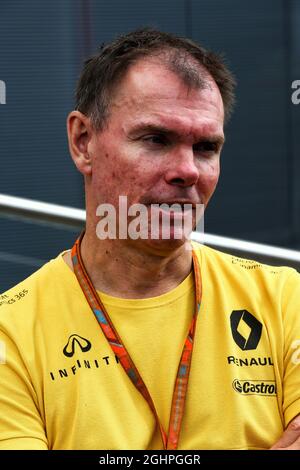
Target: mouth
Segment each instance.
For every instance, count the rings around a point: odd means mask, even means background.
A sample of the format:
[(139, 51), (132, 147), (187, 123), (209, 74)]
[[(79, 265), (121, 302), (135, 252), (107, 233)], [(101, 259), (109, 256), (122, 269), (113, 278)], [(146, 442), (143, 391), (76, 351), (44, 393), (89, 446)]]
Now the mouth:
[(165, 202), (157, 202), (149, 204), (148, 205), (151, 213), (151, 217), (162, 217), (166, 216), (168, 218), (162, 220), (170, 220), (170, 222), (177, 220), (184, 220), (189, 218), (194, 219), (196, 209), (196, 205), (190, 202), (185, 202), (171, 201)]
[(147, 204), (148, 208), (149, 220), (155, 223), (159, 220), (162, 225), (166, 224), (172, 226), (175, 224), (181, 224), (187, 227), (192, 227), (194, 231), (204, 214), (204, 204), (202, 203), (195, 202), (195, 200), (181, 199), (167, 200), (151, 202)]
[(159, 206), (160, 207), (164, 210), (170, 210), (175, 212), (177, 211), (181, 211), (186, 210), (195, 209), (197, 205), (195, 202), (187, 200), (184, 201), (180, 200), (174, 200), (170, 201), (160, 201), (152, 202), (148, 204), (147, 205), (151, 207), (153, 206), (155, 207)]

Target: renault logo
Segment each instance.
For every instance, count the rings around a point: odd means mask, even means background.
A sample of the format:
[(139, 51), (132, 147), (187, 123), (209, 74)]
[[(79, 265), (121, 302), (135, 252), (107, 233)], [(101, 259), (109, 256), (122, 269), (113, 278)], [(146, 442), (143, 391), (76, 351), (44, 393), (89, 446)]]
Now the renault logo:
[[(262, 329), (262, 325), (251, 313), (246, 310), (236, 310), (231, 312), (230, 320), (232, 335), (235, 342), (242, 350), (251, 350), (256, 349), (261, 337)], [(247, 325), (246, 327), (249, 333), (245, 338), (238, 330), (243, 328), (243, 323)]]

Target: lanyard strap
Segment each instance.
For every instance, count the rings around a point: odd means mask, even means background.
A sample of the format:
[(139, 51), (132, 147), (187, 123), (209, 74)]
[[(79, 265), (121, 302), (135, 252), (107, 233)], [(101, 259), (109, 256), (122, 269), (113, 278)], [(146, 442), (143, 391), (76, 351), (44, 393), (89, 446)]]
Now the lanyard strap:
[(168, 434), (164, 431), (151, 396), (140, 374), (124, 345), (113, 324), (85, 269), (80, 252), (80, 247), (84, 231), (76, 241), (72, 249), (71, 255), (75, 274), (83, 292), (89, 304), (97, 319), (102, 330), (114, 353), (118, 358), (121, 364), (129, 378), (145, 399), (154, 415), (161, 434), (164, 449), (171, 450), (177, 450), (183, 416), (187, 391), (192, 354), (196, 322), (200, 307), (201, 299), (201, 281), (200, 270), (197, 258), (193, 250), (192, 254), (196, 294), (195, 299), (195, 309), (189, 330), (183, 349), (178, 369), (173, 395)]

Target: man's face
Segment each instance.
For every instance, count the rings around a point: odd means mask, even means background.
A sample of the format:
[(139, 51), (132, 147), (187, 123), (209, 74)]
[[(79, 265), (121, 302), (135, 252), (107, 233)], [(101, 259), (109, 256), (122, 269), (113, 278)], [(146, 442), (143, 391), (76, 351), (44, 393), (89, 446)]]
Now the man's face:
[(92, 174), (90, 188), (94, 204), (109, 203), (117, 208), (120, 195), (127, 196), (128, 206), (136, 203), (145, 204), (150, 208), (151, 204), (202, 204), (206, 207), (218, 181), (220, 153), (223, 141), (223, 125), (224, 113), (222, 99), (217, 85), (211, 80), (204, 89), (195, 90), (187, 88), (180, 78), (153, 59), (140, 61), (131, 67), (121, 83), (111, 106), (107, 129), (94, 135), (89, 145), (89, 150), (92, 156)]

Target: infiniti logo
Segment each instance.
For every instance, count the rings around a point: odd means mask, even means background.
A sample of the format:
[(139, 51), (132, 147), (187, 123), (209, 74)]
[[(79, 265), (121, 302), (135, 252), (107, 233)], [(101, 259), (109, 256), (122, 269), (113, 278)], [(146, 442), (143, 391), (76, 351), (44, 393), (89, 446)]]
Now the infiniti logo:
[(88, 340), (76, 334), (72, 334), (69, 338), (67, 343), (63, 350), (63, 354), (68, 357), (72, 357), (75, 353), (75, 349), (79, 347), (82, 352), (86, 352), (90, 350), (92, 345), (91, 344)]
[[(243, 350), (251, 350), (256, 349), (261, 337), (262, 329), (262, 325), (251, 313), (246, 310), (236, 310), (231, 312), (230, 321), (231, 329), (233, 338), (236, 344)], [(239, 327), (243, 326), (243, 323), (247, 325), (250, 331), (246, 339), (238, 330)]]

